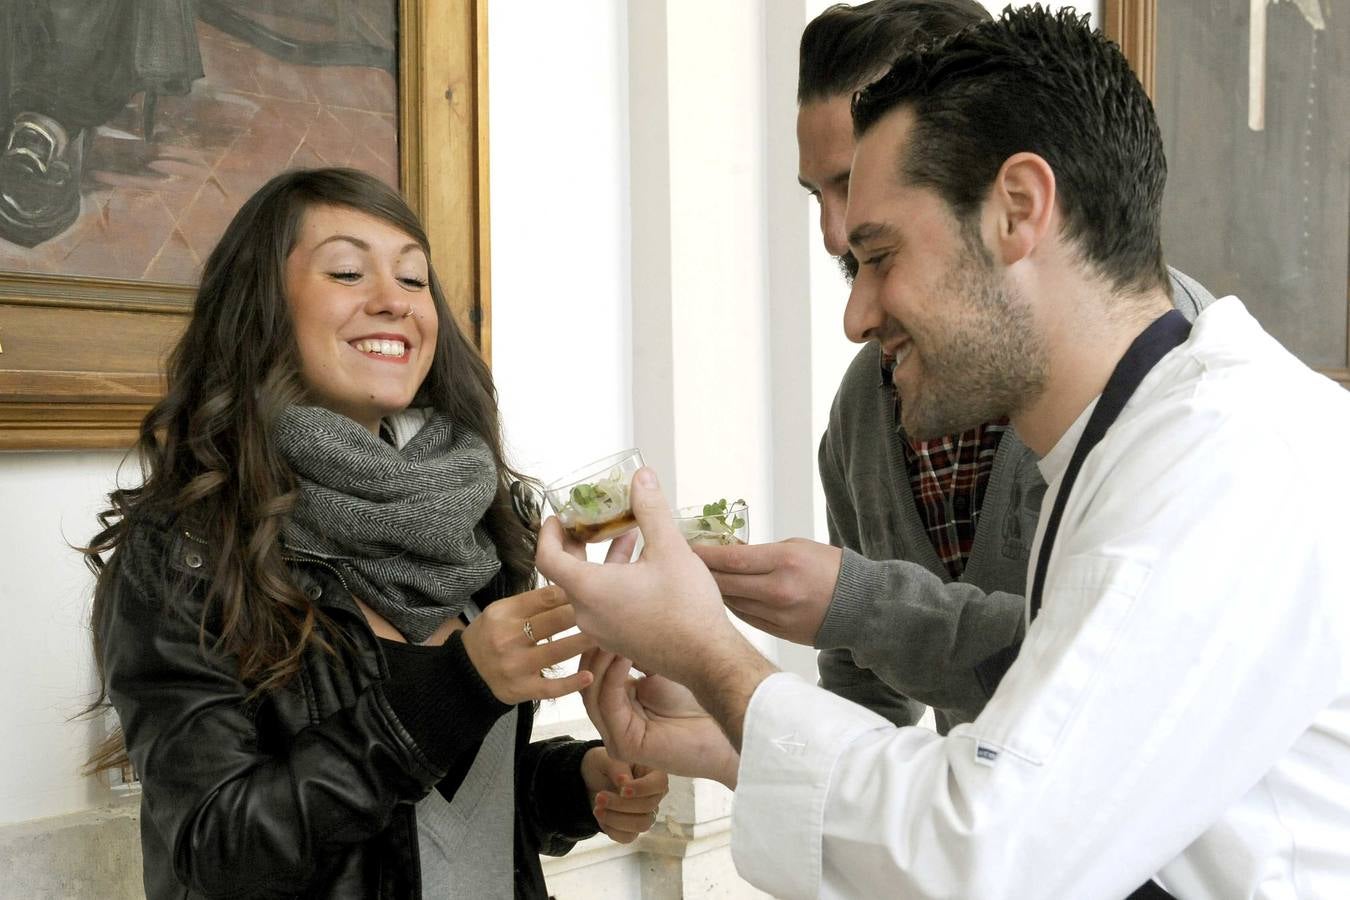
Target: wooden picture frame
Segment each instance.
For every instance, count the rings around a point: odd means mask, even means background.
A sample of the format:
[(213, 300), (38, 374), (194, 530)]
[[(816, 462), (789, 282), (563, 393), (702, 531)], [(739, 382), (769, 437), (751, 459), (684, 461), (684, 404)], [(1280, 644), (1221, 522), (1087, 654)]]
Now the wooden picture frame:
[(1121, 48), (1149, 96), (1154, 97), (1156, 61), (1157, 0), (1103, 0), (1103, 31), (1108, 38), (1116, 42)]
[[(185, 325), (192, 301), (192, 288), (133, 281), (0, 272), (0, 450), (121, 449), (133, 444), (141, 419), (162, 394), (162, 359)], [(487, 0), (399, 0), (398, 101), (399, 175), (402, 191), (425, 225), (432, 245), (432, 259), (457, 321), (487, 358), (490, 350), (487, 106)]]
[[(1157, 58), (1158, 0), (1103, 0), (1103, 33), (1119, 45), (1151, 98), (1155, 97)], [(1318, 367), (1318, 371), (1350, 390), (1350, 272), (1346, 272), (1347, 333), (1346, 338), (1347, 356), (1342, 365), (1327, 367)]]

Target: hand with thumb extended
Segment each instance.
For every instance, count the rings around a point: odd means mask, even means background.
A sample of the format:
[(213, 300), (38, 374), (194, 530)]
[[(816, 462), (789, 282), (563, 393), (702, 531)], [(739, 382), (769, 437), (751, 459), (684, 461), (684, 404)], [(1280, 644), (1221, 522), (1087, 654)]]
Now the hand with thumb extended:
[(635, 662), (645, 671), (685, 681), (701, 676), (700, 650), (721, 639), (739, 641), (739, 637), (724, 611), (720, 593), (708, 570), (691, 551), (671, 516), (671, 508), (651, 468), (639, 469), (629, 490), (634, 514), (646, 544), (641, 559), (630, 564), (592, 564), (570, 556), (560, 524), (552, 516), (541, 529), (536, 558), (538, 570), (565, 590), (576, 612), (577, 626), (600, 645)]
[(645, 467), (635, 473), (630, 490), (632, 508), (644, 541), (644, 554), (687, 556), (691, 554), (688, 544), (675, 522), (672, 512), (672, 507), (661, 488), (654, 470), (649, 467)]

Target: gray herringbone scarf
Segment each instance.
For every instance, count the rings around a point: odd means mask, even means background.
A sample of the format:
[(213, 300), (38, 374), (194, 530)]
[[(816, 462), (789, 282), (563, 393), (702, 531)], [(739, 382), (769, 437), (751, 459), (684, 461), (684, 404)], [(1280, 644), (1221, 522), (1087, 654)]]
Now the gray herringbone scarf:
[(481, 522), (495, 495), (499, 476), (490, 450), (483, 438), (436, 412), (402, 448), (393, 447), (351, 419), (321, 407), (293, 406), (281, 413), (275, 429), (276, 444), (300, 481), (300, 497), (283, 534), (292, 549), (332, 561), (343, 569), (353, 592), (412, 641), (422, 642), (449, 617), (457, 615), (471, 596), (497, 575), (500, 565), (496, 550)]

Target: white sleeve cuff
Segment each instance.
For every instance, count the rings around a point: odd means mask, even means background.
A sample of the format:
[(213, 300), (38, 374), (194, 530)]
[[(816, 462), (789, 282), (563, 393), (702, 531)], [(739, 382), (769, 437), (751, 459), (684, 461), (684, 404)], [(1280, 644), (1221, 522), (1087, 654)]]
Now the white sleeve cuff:
[(788, 673), (777, 673), (763, 680), (752, 696), (746, 713), (732, 824), (732, 853), (739, 874), (758, 888), (781, 898), (816, 898), (821, 890), (823, 817), (831, 774), (840, 753), (861, 734), (892, 725), (882, 717)]

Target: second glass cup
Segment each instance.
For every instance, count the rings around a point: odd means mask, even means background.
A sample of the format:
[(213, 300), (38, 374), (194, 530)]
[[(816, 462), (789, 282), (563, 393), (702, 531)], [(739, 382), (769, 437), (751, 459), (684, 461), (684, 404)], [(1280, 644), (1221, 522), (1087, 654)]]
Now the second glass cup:
[(678, 508), (673, 514), (680, 531), (690, 545), (728, 545), (748, 543), (748, 506), (744, 500), (729, 502), (723, 499), (712, 504)]
[(601, 459), (561, 477), (544, 488), (546, 498), (566, 532), (575, 539), (589, 543), (605, 541), (631, 530), (636, 524), (631, 505), (630, 487), (633, 475), (644, 465), (641, 452), (634, 448)]

